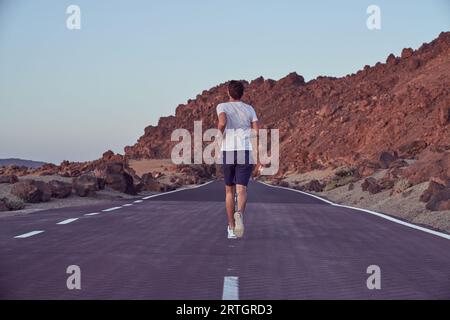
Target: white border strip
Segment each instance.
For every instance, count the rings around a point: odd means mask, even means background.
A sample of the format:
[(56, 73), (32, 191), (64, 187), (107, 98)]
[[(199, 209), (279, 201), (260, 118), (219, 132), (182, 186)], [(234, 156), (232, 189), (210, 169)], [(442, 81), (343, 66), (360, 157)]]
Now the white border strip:
[(121, 207), (114, 207), (110, 208), (102, 210), (102, 212), (108, 212), (116, 210), (121, 209)]
[(258, 182), (270, 187), (288, 190), (291, 191), (296, 192), (315, 198), (333, 206), (346, 208), (364, 212), (377, 216), (390, 221), (396, 223), (415, 229), (431, 234), (450, 240), (450, 235), (429, 229), (410, 223), (406, 222), (384, 214), (366, 209), (359, 208), (345, 205), (338, 204), (315, 195), (309, 193), (294, 189), (286, 187), (276, 186), (269, 184), (265, 182), (258, 181)]
[(191, 187), (186, 187), (171, 191), (165, 192), (160, 193), (149, 196), (142, 198), (143, 200), (147, 200), (155, 197), (162, 196), (173, 193), (181, 191), (185, 191), (199, 188), (210, 184), (211, 183), (217, 181), (215, 180), (211, 180), (213, 181), (206, 182), (203, 184), (197, 186)]

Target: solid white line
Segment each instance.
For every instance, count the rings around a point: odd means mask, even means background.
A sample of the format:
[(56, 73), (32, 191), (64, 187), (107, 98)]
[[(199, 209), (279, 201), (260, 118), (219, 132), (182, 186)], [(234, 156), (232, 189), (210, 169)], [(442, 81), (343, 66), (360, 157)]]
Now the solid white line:
[(72, 219), (67, 219), (62, 221), (56, 224), (60, 225), (63, 225), (68, 224), (75, 221), (79, 219), (80, 218), (70, 218)]
[(134, 205), (132, 204), (126, 204), (122, 205), (122, 207), (129, 207)]
[(225, 276), (224, 279), (223, 289), (222, 300), (239, 300), (239, 278), (235, 276)]
[(121, 209), (121, 207), (112, 207), (114, 208), (110, 208), (102, 210), (102, 212), (108, 212), (116, 210)]
[(285, 187), (271, 185), (264, 182), (259, 182), (270, 187), (282, 189), (300, 193), (309, 196), (313, 197), (334, 206), (346, 208), (364, 212), (377, 216), (395, 223), (399, 224), (418, 230), (431, 234), (450, 240), (450, 235), (429, 229), (410, 223), (406, 222), (384, 214), (370, 210), (361, 208), (344, 205), (338, 204), (315, 195), (309, 194), (309, 193), (298, 190)]
[(26, 238), (39, 234), (45, 232), (43, 231), (34, 231), (20, 235), (13, 237), (16, 238)]
[(210, 184), (211, 183), (216, 181), (214, 180), (194, 187), (190, 187), (182, 188), (176, 190), (165, 192), (161, 192), (163, 193), (156, 194), (142, 198), (143, 200), (147, 200), (151, 198), (152, 198), (169, 194), (177, 192), (190, 190), (203, 187)]
[(99, 212), (97, 212), (93, 213), (83, 214), (86, 216), (92, 216), (100, 214)]

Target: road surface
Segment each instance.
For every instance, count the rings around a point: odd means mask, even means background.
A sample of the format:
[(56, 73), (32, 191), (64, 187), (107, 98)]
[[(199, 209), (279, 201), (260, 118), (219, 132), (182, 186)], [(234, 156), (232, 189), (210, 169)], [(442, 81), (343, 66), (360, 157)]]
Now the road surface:
[[(332, 205), (310, 196), (296, 192), (252, 182), (249, 187), (249, 201), (244, 219), (246, 230), (242, 240), (227, 240), (226, 235), (226, 218), (224, 206), (223, 182), (215, 182), (196, 188), (135, 201), (116, 201), (107, 206), (55, 209), (24, 216), (3, 217), (0, 221), (0, 299), (425, 299), (450, 299), (450, 240), (367, 213)], [(66, 284), (68, 276), (67, 268), (72, 265), (79, 266), (81, 290), (69, 290)], [(367, 268), (372, 265), (379, 266), (381, 289), (369, 290), (367, 286)]]

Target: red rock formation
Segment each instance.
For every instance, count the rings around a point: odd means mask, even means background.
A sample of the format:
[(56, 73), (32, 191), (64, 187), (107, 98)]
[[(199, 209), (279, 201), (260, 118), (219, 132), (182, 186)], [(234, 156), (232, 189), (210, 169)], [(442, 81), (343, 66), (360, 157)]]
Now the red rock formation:
[[(390, 150), (412, 157), (424, 149), (439, 146), (450, 146), (449, 106), (450, 102), (450, 32), (445, 32), (429, 44), (423, 44), (418, 50), (404, 49), (400, 58), (389, 54), (386, 64), (380, 63), (341, 78), (319, 77), (306, 83), (301, 76), (293, 73), (277, 81), (258, 78), (246, 84), (246, 92), (243, 99), (255, 107), (263, 127), (280, 129), (280, 143), (281, 173), (291, 170), (307, 171), (311, 169), (332, 166), (357, 164), (370, 169), (370, 163), (377, 163), (382, 152)], [(135, 145), (125, 147), (126, 158), (169, 158), (171, 149), (174, 144), (170, 142), (171, 132), (177, 128), (185, 128), (192, 132), (194, 120), (203, 120), (203, 129), (215, 127), (216, 119), (216, 104), (227, 100), (225, 83), (204, 92), (193, 100), (178, 106), (174, 116), (160, 118), (157, 126), (148, 126)]]

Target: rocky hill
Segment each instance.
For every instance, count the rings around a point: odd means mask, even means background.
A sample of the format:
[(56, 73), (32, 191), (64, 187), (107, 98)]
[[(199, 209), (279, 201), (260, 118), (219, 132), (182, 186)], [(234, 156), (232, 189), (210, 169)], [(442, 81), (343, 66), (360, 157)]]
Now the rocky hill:
[(11, 166), (9, 165), (21, 166), (29, 168), (38, 168), (46, 164), (45, 162), (28, 160), (21, 159), (15, 158), (10, 158), (6, 159), (0, 159), (0, 167), (3, 166)]
[[(450, 32), (443, 32), (432, 43), (425, 43), (417, 50), (407, 48), (403, 50), (400, 57), (389, 55), (384, 63), (379, 62), (374, 67), (366, 66), (356, 73), (341, 78), (319, 77), (306, 83), (301, 75), (292, 73), (277, 81), (260, 77), (246, 84), (246, 92), (243, 100), (255, 107), (263, 127), (280, 129), (280, 150), (281, 160), (280, 175), (289, 172), (300, 172), (344, 165), (356, 165), (370, 168), (377, 165), (382, 152), (389, 151), (399, 156), (414, 157), (426, 149), (449, 150), (450, 146), (449, 110), (450, 106)], [(125, 147), (125, 156), (132, 159), (149, 158), (169, 158), (172, 145), (170, 135), (175, 128), (186, 128), (192, 132), (194, 120), (203, 120), (203, 129), (215, 127), (216, 119), (215, 109), (217, 104), (226, 100), (226, 82), (203, 92), (194, 99), (178, 106), (174, 116), (160, 118), (157, 126), (148, 126), (135, 145)]]

